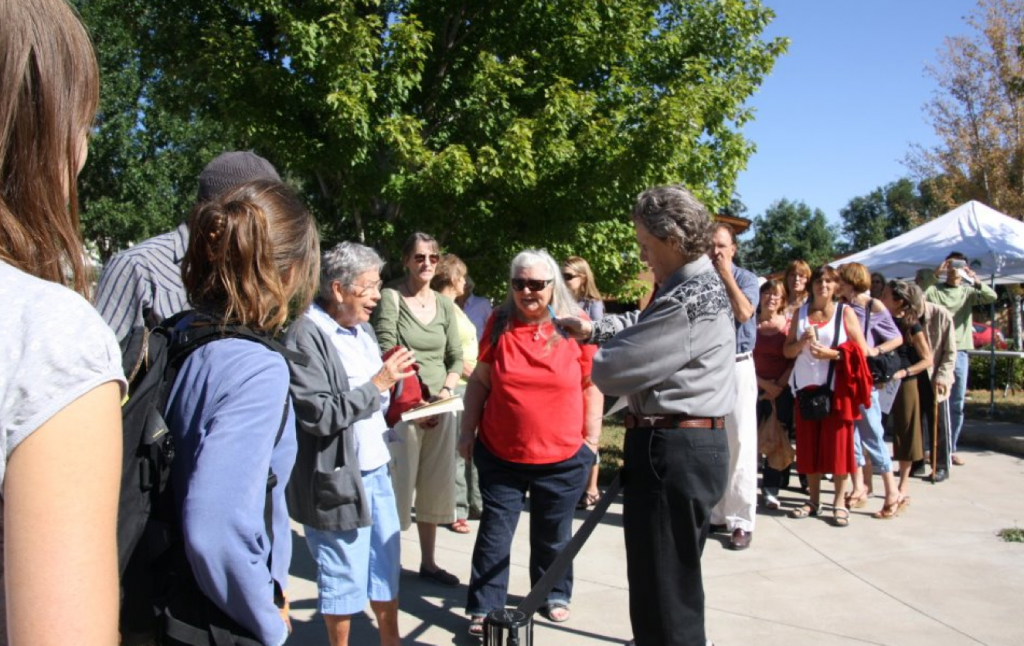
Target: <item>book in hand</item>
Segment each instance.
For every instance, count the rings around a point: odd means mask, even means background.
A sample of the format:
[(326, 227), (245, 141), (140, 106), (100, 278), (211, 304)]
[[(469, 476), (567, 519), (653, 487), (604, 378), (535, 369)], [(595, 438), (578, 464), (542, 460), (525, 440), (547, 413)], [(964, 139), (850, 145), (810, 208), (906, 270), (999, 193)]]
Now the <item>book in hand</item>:
[(430, 416), (452, 412), (456, 412), (464, 410), (463, 399), (459, 396), (453, 396), (449, 398), (425, 404), (408, 410), (401, 415), (401, 419), (406, 422)]

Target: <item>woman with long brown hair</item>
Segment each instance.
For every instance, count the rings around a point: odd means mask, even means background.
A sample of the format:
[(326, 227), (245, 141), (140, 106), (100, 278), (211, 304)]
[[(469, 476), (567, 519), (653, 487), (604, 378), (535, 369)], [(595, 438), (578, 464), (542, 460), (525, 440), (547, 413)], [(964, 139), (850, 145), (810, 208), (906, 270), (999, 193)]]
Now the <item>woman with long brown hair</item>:
[[(289, 395), (290, 370), (284, 356), (267, 345), (227, 334), (231, 326), (241, 326), (268, 339), (273, 339), (293, 314), (304, 311), (317, 287), (319, 270), (319, 238), (313, 218), (291, 190), (279, 182), (260, 180), (242, 184), (197, 207), (189, 219), (189, 246), (182, 264), (183, 283), (194, 311), (184, 316), (175, 329), (176, 338), (196, 329), (214, 327), (225, 335), (193, 350), (184, 361), (170, 390), (165, 418), (175, 441), (176, 457), (172, 466), (172, 488), (180, 520), (185, 553), (197, 590), (189, 594), (199, 596), (235, 623), (219, 626), (269, 645), (281, 644), (290, 630), (284, 593), (291, 559), (291, 538), (285, 493), (297, 452), (294, 410)], [(265, 509), (269, 502), (272, 514), (267, 520)]]
[(1, 616), (0, 635), (15, 644), (96, 646), (117, 643), (118, 587), (116, 528), (122, 452), (120, 400), (126, 388), (119, 349), (113, 334), (86, 299), (91, 278), (79, 229), (76, 178), (87, 157), (87, 138), (99, 100), (97, 62), (87, 33), (74, 11), (62, 0), (0, 0), (0, 303), (0, 329), (4, 330), (0, 366), (0, 469), (4, 581), (8, 593)]
[(786, 289), (786, 300), (784, 311), (787, 321), (792, 319), (803, 304), (808, 302), (811, 272), (809, 265), (803, 260), (797, 259), (790, 262), (784, 274), (783, 282)]

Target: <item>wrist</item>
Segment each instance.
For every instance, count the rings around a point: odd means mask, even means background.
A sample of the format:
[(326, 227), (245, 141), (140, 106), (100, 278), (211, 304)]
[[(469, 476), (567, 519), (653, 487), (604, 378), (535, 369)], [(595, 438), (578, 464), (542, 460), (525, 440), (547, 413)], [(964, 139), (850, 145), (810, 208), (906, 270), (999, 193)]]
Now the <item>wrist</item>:
[(446, 385), (445, 385), (439, 390), (439, 394), (441, 393), (440, 392), (447, 391), (449, 395), (455, 394), (454, 393), (454, 389)]

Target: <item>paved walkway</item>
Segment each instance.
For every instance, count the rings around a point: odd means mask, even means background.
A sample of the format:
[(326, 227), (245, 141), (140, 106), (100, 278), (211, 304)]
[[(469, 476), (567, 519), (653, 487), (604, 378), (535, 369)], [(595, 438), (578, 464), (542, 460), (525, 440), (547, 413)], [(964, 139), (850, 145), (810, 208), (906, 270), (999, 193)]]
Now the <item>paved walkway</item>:
[[(886, 522), (869, 517), (883, 503), (878, 495), (863, 509), (853, 511), (849, 528), (835, 528), (822, 519), (790, 520), (778, 511), (759, 514), (752, 547), (744, 552), (729, 552), (724, 535), (709, 538), (704, 557), (708, 633), (718, 646), (850, 646), (860, 644), (895, 646), (1024, 645), (1024, 544), (1004, 542), (995, 535), (1000, 529), (1024, 525), (1024, 459), (982, 448), (997, 440), (1024, 457), (1024, 425), (974, 421), (965, 429), (961, 454), (968, 465), (954, 468), (950, 480), (936, 486), (915, 478), (911, 490), (912, 503), (902, 516)], [(577, 559), (572, 619), (557, 626), (537, 617), (533, 642), (539, 646), (621, 644), (630, 637), (624, 552), (621, 531), (621, 503), (615, 502)], [(470, 535), (457, 535), (441, 528), (438, 538), (438, 562), (464, 580), (459, 588), (443, 589), (418, 579), (418, 543), (414, 529), (402, 534), (403, 566), (400, 625), (405, 645), (478, 644), (466, 635), (467, 620), (463, 611), (476, 523)], [(296, 535), (290, 591), (293, 600), (294, 646), (327, 646), (328, 642), (316, 605), (315, 572), (301, 537)], [(524, 516), (517, 532), (512, 554), (511, 605), (529, 590), (527, 533), (529, 520)], [(369, 615), (355, 618), (351, 645), (370, 646), (379, 643)], [(793, 491), (783, 493), (783, 504), (796, 505), (803, 498)]]

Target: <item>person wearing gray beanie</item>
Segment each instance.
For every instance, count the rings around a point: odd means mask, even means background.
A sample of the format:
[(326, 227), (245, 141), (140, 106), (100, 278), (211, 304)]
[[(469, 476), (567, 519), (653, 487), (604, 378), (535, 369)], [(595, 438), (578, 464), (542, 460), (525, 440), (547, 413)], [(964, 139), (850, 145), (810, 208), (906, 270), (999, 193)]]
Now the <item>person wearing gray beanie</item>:
[[(172, 231), (153, 237), (117, 254), (107, 263), (99, 280), (94, 305), (115, 333), (127, 357), (129, 352), (133, 330), (140, 332), (189, 307), (181, 277), (181, 261), (185, 254), (188, 238), (187, 224), (183, 222)], [(281, 181), (279, 174), (269, 161), (251, 151), (229, 151), (219, 155), (208, 163), (198, 176), (198, 203), (204, 203), (214, 199), (226, 190), (250, 181), (262, 179)]]

